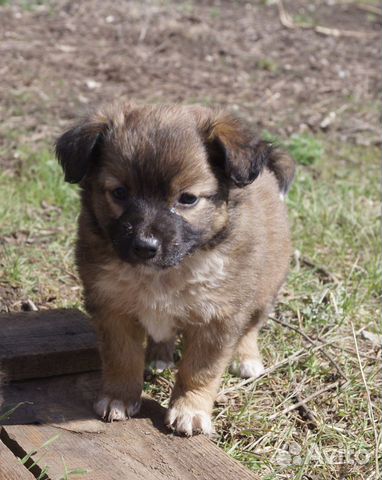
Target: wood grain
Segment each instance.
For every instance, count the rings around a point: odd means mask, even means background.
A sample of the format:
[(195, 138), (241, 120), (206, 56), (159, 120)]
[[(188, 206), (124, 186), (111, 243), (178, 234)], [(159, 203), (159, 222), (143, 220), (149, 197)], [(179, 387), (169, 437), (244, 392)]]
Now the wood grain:
[[(208, 439), (202, 436), (187, 438), (176, 437), (166, 430), (163, 423), (164, 409), (152, 399), (144, 397), (141, 416), (122, 423), (106, 424), (95, 417), (92, 406), (100, 385), (99, 359), (96, 347), (96, 338), (85, 316), (76, 310), (54, 310), (46, 312), (22, 313), (0, 316), (0, 358), (9, 380), (20, 380), (8, 383), (3, 390), (4, 401), (0, 416), (11, 408), (17, 406), (8, 419), (3, 419), (0, 434), (0, 480), (27, 479), (37, 477), (48, 466), (48, 480), (58, 480), (63, 478), (66, 471), (81, 469), (84, 473), (74, 477), (95, 480), (134, 479), (141, 480), (186, 480), (190, 479), (222, 480), (253, 479), (258, 478), (229, 457)], [(31, 472), (16, 461), (14, 454), (20, 458), (33, 451), (30, 460)]]
[[(20, 402), (29, 402), (20, 406), (8, 420), (4, 422), (2, 441), (17, 454), (17, 449), (23, 452), (38, 451), (33, 460), (37, 459), (44, 453), (42, 461), (37, 464), (42, 469), (47, 464), (49, 468), (49, 479), (57, 480), (62, 477), (64, 469), (63, 460), (68, 469), (82, 468), (89, 473), (75, 477), (94, 480), (116, 479), (162, 480), (173, 479), (185, 480), (192, 479), (220, 480), (255, 479), (254, 475), (228, 456), (205, 437), (180, 438), (168, 433), (163, 424), (164, 409), (151, 399), (145, 396), (141, 416), (122, 423), (107, 424), (95, 418), (91, 405), (99, 386), (99, 373), (86, 373), (10, 384), (4, 389), (5, 409)], [(46, 448), (41, 449), (42, 444), (51, 439), (55, 440)]]
[(63, 374), (91, 371), (100, 369), (100, 362), (96, 345), (96, 336), (86, 316), (79, 311), (74, 309), (55, 310), (34, 312), (24, 312), (0, 315), (0, 364), (8, 380), (19, 380), (31, 378), (39, 378)]
[(22, 465), (17, 457), (0, 441), (0, 480), (33, 480), (35, 479), (34, 475), (30, 472)]

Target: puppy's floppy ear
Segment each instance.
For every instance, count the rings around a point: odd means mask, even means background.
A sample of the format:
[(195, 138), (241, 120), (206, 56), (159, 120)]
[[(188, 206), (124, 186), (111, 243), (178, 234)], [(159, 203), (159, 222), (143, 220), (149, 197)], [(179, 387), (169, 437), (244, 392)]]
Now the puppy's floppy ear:
[(236, 117), (226, 114), (219, 114), (214, 115), (212, 111), (208, 112), (203, 109), (198, 112), (196, 116), (200, 131), (204, 140), (205, 145), (211, 160), (214, 165), (223, 169), (226, 176), (238, 187), (244, 187), (254, 181), (262, 171), (268, 160), (272, 150), (271, 144), (256, 138), (244, 124)]
[(103, 136), (107, 127), (106, 122), (99, 120), (93, 121), (88, 119), (67, 131), (56, 141), (55, 148), (55, 152), (59, 162), (64, 170), (65, 180), (70, 183), (79, 183), (88, 172), (93, 161), (95, 161)]

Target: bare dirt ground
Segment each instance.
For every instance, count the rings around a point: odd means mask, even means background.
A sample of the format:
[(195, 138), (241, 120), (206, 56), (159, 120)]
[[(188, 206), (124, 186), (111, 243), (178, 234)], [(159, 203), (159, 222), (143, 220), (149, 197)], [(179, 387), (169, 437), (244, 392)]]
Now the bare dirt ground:
[[(16, 174), (21, 161), (18, 151), (20, 145), (38, 151), (41, 146), (51, 145), (57, 135), (80, 115), (95, 105), (117, 98), (130, 98), (145, 102), (167, 102), (200, 103), (228, 108), (245, 117), (259, 130), (266, 130), (283, 138), (299, 132), (325, 132), (326, 138), (361, 145), (380, 145), (381, 137), (378, 121), (377, 94), (380, 83), (380, 40), (379, 29), (382, 17), (370, 3), (343, 1), (285, 1), (281, 10), (275, 1), (210, 1), (178, 2), (161, 0), (116, 2), (97, 0), (73, 1), (63, 0), (41, 1), (35, 0), (10, 2), (2, 0), (0, 8), (0, 119), (0, 165)], [(17, 292), (2, 284), (3, 310), (13, 309)]]
[[(284, 1), (284, 8), (295, 22), (295, 28), (287, 28), (281, 24), (279, 10), (274, 2), (210, 1), (181, 2), (161, 1), (135, 1), (117, 2), (96, 0), (74, 1), (58, 0), (39, 2), (14, 2), (1, 8), (0, 45), (1, 68), (0, 103), (0, 146), (11, 146), (18, 131), (17, 142), (35, 143), (50, 141), (81, 112), (95, 103), (125, 97), (147, 102), (198, 102), (222, 106), (238, 111), (260, 129), (267, 129), (282, 136), (303, 130), (317, 131), (329, 121), (328, 134), (347, 142), (372, 143), (380, 141), (376, 103), (380, 74), (379, 28), (381, 16), (365, 10), (361, 2), (327, 1)], [(338, 38), (333, 30), (321, 35), (314, 29), (317, 25), (342, 30)], [(15, 165), (11, 149), (7, 148), (8, 155), (0, 159), (6, 167)]]
[[(146, 102), (198, 103), (226, 108), (246, 118), (258, 131), (268, 132), (283, 141), (293, 136), (307, 134), (326, 149), (321, 162), (301, 167), (289, 199), (295, 247), (301, 249), (302, 257), (295, 256), (286, 293), (281, 302), (284, 318), (318, 342), (322, 341), (350, 380), (350, 387), (319, 395), (314, 408), (315, 430), (297, 414), (273, 416), (289, 401), (331, 385), (336, 372), (328, 358), (311, 353), (313, 346), (297, 333), (274, 324), (263, 332), (263, 353), (268, 365), (280, 365), (301, 350), (298, 368), (288, 365), (269, 376), (241, 387), (227, 376), (224, 385), (227, 392), (217, 414), (217, 427), (222, 433), (217, 443), (252, 469), (270, 474), (265, 478), (372, 479), (373, 463), (317, 466), (312, 474), (307, 452), (309, 445), (339, 446), (344, 442), (350, 450), (367, 445), (372, 450), (374, 436), (361, 374), (355, 339), (357, 335), (377, 421), (380, 414), (380, 345), (365, 342), (360, 332), (377, 331), (380, 279), (376, 260), (380, 243), (374, 228), (380, 212), (377, 195), (377, 147), (381, 147), (381, 127), (379, 122), (382, 7), (374, 0), (254, 0), (250, 1), (100, 0), (0, 0), (0, 177), (3, 196), (12, 208), (0, 208), (0, 311), (40, 308), (81, 305), (80, 288), (72, 257), (77, 209), (75, 188), (65, 186), (51, 150), (55, 137), (95, 104), (123, 98)], [(270, 455), (289, 437), (301, 443), (307, 464), (282, 474)], [(157, 399), (167, 398), (171, 380), (159, 377), (151, 388)], [(351, 325), (354, 321), (357, 332), (353, 339)]]

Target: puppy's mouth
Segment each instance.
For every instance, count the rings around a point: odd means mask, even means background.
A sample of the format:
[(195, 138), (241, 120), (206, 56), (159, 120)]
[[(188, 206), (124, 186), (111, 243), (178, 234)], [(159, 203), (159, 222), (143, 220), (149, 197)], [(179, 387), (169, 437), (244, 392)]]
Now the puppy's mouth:
[(135, 258), (131, 256), (119, 255), (120, 259), (125, 262), (135, 267), (145, 267), (146, 269), (159, 270), (167, 270), (179, 266), (186, 255), (180, 255), (176, 257), (172, 257), (171, 259), (160, 259), (162, 258), (144, 260)]
[(124, 262), (137, 267), (145, 267), (145, 269), (161, 270), (165, 270), (179, 266), (184, 258), (192, 253), (193, 248), (189, 248), (183, 251), (176, 249), (169, 252), (163, 252), (161, 247), (155, 252), (148, 252), (146, 253), (138, 252), (129, 246), (129, 248), (124, 247), (117, 242), (113, 241), (114, 250), (115, 250), (119, 258)]

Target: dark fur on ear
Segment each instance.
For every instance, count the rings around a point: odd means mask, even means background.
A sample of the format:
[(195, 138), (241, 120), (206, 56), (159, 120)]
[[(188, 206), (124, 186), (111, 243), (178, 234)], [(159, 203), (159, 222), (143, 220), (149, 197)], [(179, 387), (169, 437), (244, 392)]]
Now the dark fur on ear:
[(213, 165), (223, 171), (225, 175), (238, 187), (244, 187), (255, 180), (265, 167), (274, 173), (279, 185), (281, 196), (286, 196), (293, 181), (295, 173), (295, 162), (289, 155), (265, 140), (258, 139), (241, 120), (233, 116), (214, 112), (202, 107), (190, 107), (195, 118)]
[(201, 109), (198, 111), (194, 110), (197, 122), (207, 150), (214, 167), (219, 167), (223, 170), (226, 177), (237, 186), (241, 188), (253, 182), (258, 176), (266, 165), (272, 149), (270, 144), (255, 137), (245, 125), (237, 118), (233, 116), (225, 114), (219, 114), (213, 115), (211, 111)]
[(223, 164), (224, 172), (227, 178), (238, 187), (242, 188), (250, 184), (259, 176), (266, 164), (271, 152), (271, 146), (263, 141), (254, 139), (245, 144), (227, 145), (218, 137), (206, 146), (210, 154), (213, 162), (216, 166)]
[(102, 140), (102, 136), (106, 128), (106, 124), (100, 121), (94, 122), (87, 120), (67, 131), (56, 141), (55, 148), (55, 152), (59, 162), (64, 170), (65, 176), (65, 181), (72, 183), (79, 183), (85, 176), (88, 172), (92, 162), (96, 159), (98, 150)]

